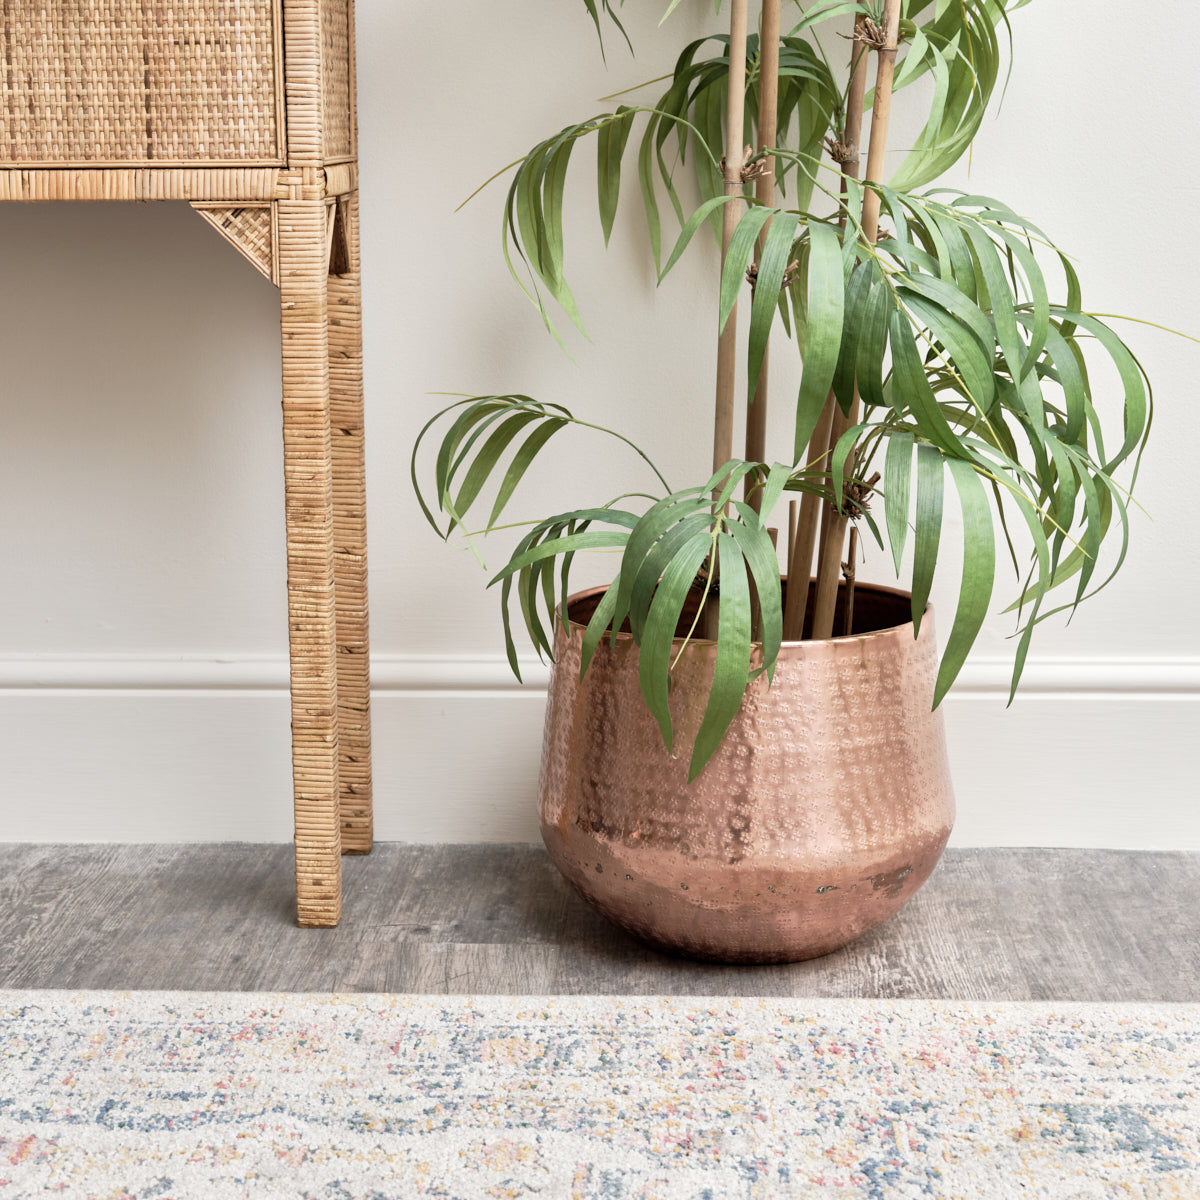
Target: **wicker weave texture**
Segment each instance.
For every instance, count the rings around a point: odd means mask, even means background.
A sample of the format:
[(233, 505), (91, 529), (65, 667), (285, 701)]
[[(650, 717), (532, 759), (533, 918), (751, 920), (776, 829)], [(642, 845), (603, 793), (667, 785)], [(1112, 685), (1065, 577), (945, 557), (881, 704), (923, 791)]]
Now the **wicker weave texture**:
[(346, 260), (341, 274), (331, 274), (327, 282), (334, 551), (336, 593), (337, 675), (341, 840), (343, 853), (369, 853), (373, 843), (366, 514), (365, 486), (362, 321), (358, 196), (356, 191), (338, 201)]
[(0, 0), (0, 200), (186, 200), (280, 290), (283, 361), (283, 424), (296, 863), (297, 915), (302, 926), (336, 926), (341, 912), (341, 853), (368, 853), (373, 843), (363, 424), (362, 342), (353, 51), (353, 0)]
[(324, 141), (326, 158), (351, 157), (355, 152), (353, 131), (351, 61), (351, 25), (349, 0), (321, 0)]
[(0, 162), (26, 163), (279, 161), (282, 152), (278, 117), (276, 0), (3, 0), (0, 83)]
[(299, 201), (278, 203), (279, 266), (282, 313), (284, 459), (297, 879), (298, 919), (302, 925), (336, 925), (341, 910), (341, 887), (338, 755), (338, 704), (328, 318), (327, 298), (326, 211), (324, 202)]
[(275, 242), (273, 213), (270, 204), (254, 207), (205, 204), (194, 205), (198, 212), (251, 263), (269, 280), (276, 282), (274, 246)]

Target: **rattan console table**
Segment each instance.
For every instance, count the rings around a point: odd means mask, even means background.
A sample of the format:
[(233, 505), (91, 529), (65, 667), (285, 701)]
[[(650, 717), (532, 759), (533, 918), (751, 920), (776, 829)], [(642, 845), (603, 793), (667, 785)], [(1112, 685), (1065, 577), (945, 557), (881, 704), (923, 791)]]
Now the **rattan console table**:
[(303, 925), (334, 926), (341, 910), (341, 854), (370, 851), (372, 826), (362, 404), (361, 313), (355, 106), (353, 0), (5, 0), (0, 9), (0, 201), (186, 200), (280, 290), (282, 328), (283, 426), (298, 920)]

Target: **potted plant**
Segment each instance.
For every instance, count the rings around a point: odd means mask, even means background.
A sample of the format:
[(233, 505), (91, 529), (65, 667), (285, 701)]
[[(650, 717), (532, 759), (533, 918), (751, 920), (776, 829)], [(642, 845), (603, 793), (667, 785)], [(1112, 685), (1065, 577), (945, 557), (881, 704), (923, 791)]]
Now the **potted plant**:
[[(939, 708), (991, 606), (997, 556), (1010, 556), (1018, 572), (1014, 692), (1037, 625), (1100, 590), (1124, 560), (1128, 499), (1150, 422), (1150, 388), (1135, 357), (1110, 327), (1084, 309), (1074, 266), (1032, 222), (995, 199), (928, 189), (970, 146), (999, 76), (1008, 14), (1025, 0), (836, 0), (815, 5), (781, 28), (781, 0), (763, 0), (759, 35), (748, 32), (748, 0), (728, 0), (730, 32), (684, 46), (661, 98), (646, 107), (625, 106), (559, 130), (516, 164), (505, 207), (504, 250), (552, 332), (551, 302), (582, 327), (563, 269), (563, 188), (574, 148), (595, 141), (600, 218), (606, 241), (619, 203), (622, 162), (635, 153), (642, 203), (660, 280), (708, 225), (721, 242), (713, 471), (676, 490), (655, 470), (661, 493), (572, 508), (533, 523), (497, 575), (509, 661), (518, 670), (509, 603), (516, 606), (536, 647), (553, 659), (541, 784), (542, 829), (555, 861), (580, 891), (624, 928), (667, 950), (726, 961), (786, 961), (831, 951), (895, 912), (934, 869), (954, 816)], [(497, 528), (531, 461), (559, 431), (584, 422), (565, 407), (514, 394), (463, 398), (430, 419), (413, 450), (413, 479), (424, 513), (441, 535)], [(939, 664), (929, 605), (947, 494), (957, 495), (964, 535), (957, 607)], [(780, 326), (803, 360), (790, 444), (765, 446), (769, 335)], [(923, 75), (934, 81), (925, 127), (892, 179), (883, 181), (892, 95)], [(890, 547), (898, 575), (912, 539), (909, 592), (855, 583), (860, 536)], [(620, 565), (609, 587), (571, 596), (568, 576), (577, 553), (619, 550)], [(746, 308), (746, 450), (733, 455), (738, 307)], [(844, 76), (831, 69), (818, 35), (825, 23), (854, 20)], [(1105, 358), (1121, 394), (1097, 398), (1088, 363)], [(440, 436), (429, 485), (419, 485), (420, 448), (436, 426)], [(1116, 566), (1102, 580), (1096, 564), (1104, 541), (1120, 540)], [(687, 213), (680, 171), (690, 170), (701, 201)], [(664, 212), (680, 226), (664, 261)], [(615, 11), (584, 0), (598, 29)], [(860, 130), (871, 108), (865, 163), (860, 163)], [(487, 519), (472, 517), (490, 487)]]

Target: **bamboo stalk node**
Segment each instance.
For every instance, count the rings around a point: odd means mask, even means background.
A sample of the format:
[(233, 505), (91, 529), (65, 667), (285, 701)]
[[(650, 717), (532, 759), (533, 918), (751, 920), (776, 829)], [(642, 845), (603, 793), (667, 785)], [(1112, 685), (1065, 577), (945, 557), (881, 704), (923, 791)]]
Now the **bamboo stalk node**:
[(875, 472), (867, 481), (848, 481), (844, 489), (843, 498), (843, 506), (849, 509), (848, 515), (851, 521), (869, 511), (870, 498), (881, 476), (879, 472)]
[[(785, 290), (795, 282), (799, 275), (800, 267), (798, 261), (794, 260), (786, 266), (781, 283), (780, 291)], [(746, 279), (752, 290), (756, 287), (759, 269), (757, 262), (751, 262), (747, 268), (746, 273)]]
[(720, 164), (720, 170), (727, 183), (746, 182), (772, 174), (767, 156), (762, 152), (757, 152), (748, 144), (744, 146), (742, 161), (736, 176), (731, 178), (727, 155), (721, 157)]
[(891, 48), (886, 33), (886, 28), (868, 17), (862, 17), (856, 24), (854, 31), (851, 35), (838, 34), (845, 39), (860, 43), (871, 49), (880, 50)]
[(827, 136), (824, 143), (825, 149), (835, 163), (843, 164), (857, 164), (859, 160), (859, 153), (857, 144), (850, 143)]
[(772, 176), (773, 172), (766, 156), (756, 156), (748, 161), (742, 170), (742, 182), (748, 182)]

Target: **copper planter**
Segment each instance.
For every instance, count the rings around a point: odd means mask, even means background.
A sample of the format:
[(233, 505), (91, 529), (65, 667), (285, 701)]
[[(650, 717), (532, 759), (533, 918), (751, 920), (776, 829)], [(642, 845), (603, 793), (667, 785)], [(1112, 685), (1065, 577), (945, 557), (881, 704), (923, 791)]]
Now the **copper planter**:
[(695, 783), (685, 782), (691, 747), (706, 701), (716, 647), (708, 641), (690, 644), (676, 668), (670, 706), (676, 730), (675, 757), (669, 756), (639, 693), (637, 649), (628, 633), (603, 642), (582, 681), (578, 674), (584, 625), (604, 589), (580, 593), (568, 600), (569, 633), (558, 623), (542, 760), (539, 806), (543, 838), (557, 866), (580, 893), (612, 922), (659, 949), (697, 959), (750, 963), (790, 962), (821, 955), (843, 946), (896, 913), (932, 872), (947, 842), (955, 814), (941, 712), (930, 711), (937, 663), (931, 610), (914, 640), (907, 593), (860, 584), (856, 591), (854, 637), (784, 643), (772, 687), (756, 680), (722, 746)]

